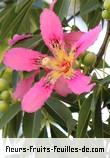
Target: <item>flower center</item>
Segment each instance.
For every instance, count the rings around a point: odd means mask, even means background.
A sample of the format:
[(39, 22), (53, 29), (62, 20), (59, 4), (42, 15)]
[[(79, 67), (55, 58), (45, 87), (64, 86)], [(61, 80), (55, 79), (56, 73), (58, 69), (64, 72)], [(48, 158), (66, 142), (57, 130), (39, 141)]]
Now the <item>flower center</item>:
[(51, 70), (52, 72), (49, 78), (50, 81), (54, 81), (56, 80), (63, 75), (63, 76), (67, 78), (71, 78), (73, 76), (74, 70), (72, 66), (75, 61), (75, 57), (74, 57), (73, 53), (68, 54), (63, 51), (64, 50), (60, 50), (57, 52), (57, 56), (53, 57), (47, 57), (43, 58), (41, 63), (44, 68), (47, 68)]
[(70, 62), (66, 61), (65, 61), (61, 64), (61, 68), (64, 73), (67, 73), (69, 70), (71, 66)]

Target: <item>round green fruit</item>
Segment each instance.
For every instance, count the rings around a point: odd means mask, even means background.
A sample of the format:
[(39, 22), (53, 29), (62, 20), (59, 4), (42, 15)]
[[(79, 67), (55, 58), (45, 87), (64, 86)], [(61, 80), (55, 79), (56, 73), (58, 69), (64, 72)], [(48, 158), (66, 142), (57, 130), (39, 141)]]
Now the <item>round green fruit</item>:
[(105, 0), (104, 3), (104, 8), (109, 11), (110, 11), (110, 0)]
[(0, 100), (0, 112), (4, 112), (8, 110), (8, 104), (4, 101)]
[(2, 91), (8, 89), (9, 87), (7, 80), (6, 80), (2, 78), (0, 78), (0, 91)]
[(90, 52), (88, 51), (83, 52), (80, 56), (81, 60), (83, 60), (85, 56)]
[(95, 54), (91, 52), (90, 52), (87, 54), (86, 55), (83, 60), (83, 64), (86, 66), (93, 66), (95, 63), (97, 58)]
[(10, 84), (12, 81), (12, 70), (8, 68), (9, 69), (6, 69), (2, 76), (2, 78), (6, 79)]
[(110, 20), (110, 11), (104, 10), (103, 12), (102, 10), (102, 15), (103, 19), (105, 19)]
[(9, 91), (6, 90), (2, 92), (0, 96), (1, 98), (1, 99), (5, 100), (9, 100), (10, 99), (10, 95)]

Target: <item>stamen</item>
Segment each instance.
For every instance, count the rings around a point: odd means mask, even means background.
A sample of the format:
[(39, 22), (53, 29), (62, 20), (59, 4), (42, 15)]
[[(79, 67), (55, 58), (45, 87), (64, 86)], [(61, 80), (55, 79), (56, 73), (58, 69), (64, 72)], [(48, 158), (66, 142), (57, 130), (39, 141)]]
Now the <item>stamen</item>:
[(59, 38), (55, 39), (57, 38), (54, 38), (50, 40), (50, 46), (52, 46), (54, 50), (55, 49), (61, 49), (62, 47), (60, 42), (61, 41), (57, 39)]
[(50, 64), (50, 58), (46, 57), (44, 58), (43, 58), (42, 62), (41, 62), (43, 66), (49, 66)]

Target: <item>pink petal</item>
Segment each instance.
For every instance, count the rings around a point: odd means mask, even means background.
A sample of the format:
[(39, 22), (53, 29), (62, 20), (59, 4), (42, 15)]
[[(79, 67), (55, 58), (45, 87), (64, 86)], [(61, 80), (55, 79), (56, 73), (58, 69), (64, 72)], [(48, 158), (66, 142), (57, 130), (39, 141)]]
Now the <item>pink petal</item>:
[(60, 77), (57, 81), (54, 88), (58, 94), (62, 96), (66, 96), (71, 93), (72, 93), (72, 92), (68, 86), (66, 79), (64, 77)]
[(11, 49), (5, 54), (4, 59), (4, 64), (9, 67), (16, 70), (21, 71), (30, 71), (35, 70), (39, 68), (39, 62), (43, 57), (44, 56), (40, 53), (36, 51), (30, 50), (32, 49), (20, 48), (14, 48), (12, 49)]
[(59, 18), (52, 10), (48, 9), (43, 9), (45, 10), (41, 13), (40, 20), (40, 26), (42, 37), (45, 42), (45, 43), (49, 48), (53, 49), (53, 44), (55, 44), (55, 43), (60, 45), (63, 41), (63, 31), (61, 23)]
[(43, 78), (33, 86), (27, 93), (24, 97), (22, 103), (22, 110), (26, 112), (31, 113), (36, 111), (40, 109), (41, 107), (42, 109), (42, 107), (46, 101), (50, 96), (53, 90), (53, 85), (48, 83), (47, 82), (45, 79), (46, 78)]
[(93, 84), (89, 83), (91, 82), (91, 78), (87, 76), (86, 76), (82, 73), (80, 72), (82, 71), (76, 71), (76, 73), (75, 73), (73, 78), (69, 80), (67, 80), (67, 82), (69, 87), (72, 91), (74, 93), (78, 95), (82, 94), (83, 93), (90, 92), (91, 90), (95, 85), (93, 82)]
[(78, 41), (84, 33), (79, 31), (78, 32), (64, 33), (64, 40), (67, 48), (71, 48), (74, 44), (74, 43)]
[(77, 48), (76, 57), (77, 57), (82, 53), (90, 46), (96, 41), (101, 30), (101, 28), (102, 27), (98, 26), (96, 27), (83, 35), (84, 36), (81, 36), (80, 40), (75, 43), (75, 47)]
[(27, 78), (25, 79), (21, 79), (17, 84), (17, 86), (14, 93), (13, 92), (13, 96), (17, 99), (21, 99), (19, 100), (23, 99), (24, 96), (29, 90), (32, 86), (33, 80), (34, 82), (35, 74), (36, 76), (39, 71), (38, 72), (33, 74)]
[(21, 34), (23, 35), (16, 34), (16, 36), (15, 34), (11, 40), (10, 39), (8, 43), (11, 47), (12, 46), (18, 42), (19, 41), (32, 37), (32, 35), (30, 34)]
[(52, 3), (50, 5), (50, 9), (53, 10), (54, 10), (54, 7), (57, 1), (58, 0), (52, 0)]

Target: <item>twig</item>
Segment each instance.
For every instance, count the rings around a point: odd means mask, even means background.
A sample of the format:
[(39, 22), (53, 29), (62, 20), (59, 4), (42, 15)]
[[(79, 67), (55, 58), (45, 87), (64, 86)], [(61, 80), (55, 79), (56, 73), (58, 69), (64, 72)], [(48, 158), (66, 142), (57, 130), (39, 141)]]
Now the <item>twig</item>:
[(79, 15), (80, 12), (78, 10), (78, 12), (74, 14), (74, 17), (73, 15), (67, 19), (67, 23), (69, 23), (75, 16)]
[(104, 55), (105, 51), (108, 41), (110, 34), (110, 21), (108, 21), (106, 34), (105, 37), (104, 41), (97, 55), (97, 60), (95, 66), (95, 67), (99, 64), (101, 60), (103, 55)]

